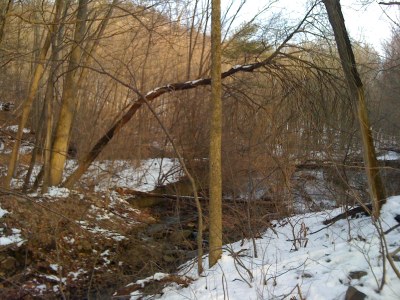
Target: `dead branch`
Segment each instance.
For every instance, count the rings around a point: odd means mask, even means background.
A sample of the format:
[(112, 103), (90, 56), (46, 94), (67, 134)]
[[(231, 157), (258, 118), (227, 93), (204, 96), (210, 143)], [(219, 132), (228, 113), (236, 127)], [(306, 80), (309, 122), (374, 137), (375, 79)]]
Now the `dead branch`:
[(377, 4), (382, 5), (388, 5), (386, 6), (395, 5), (400, 5), (400, 2), (380, 2)]
[(358, 214), (364, 214), (370, 216), (371, 214), (372, 208), (372, 204), (366, 204), (368, 205), (358, 206), (353, 208), (330, 219), (324, 221), (323, 224), (326, 225), (332, 224), (342, 219), (352, 218), (356, 216)]

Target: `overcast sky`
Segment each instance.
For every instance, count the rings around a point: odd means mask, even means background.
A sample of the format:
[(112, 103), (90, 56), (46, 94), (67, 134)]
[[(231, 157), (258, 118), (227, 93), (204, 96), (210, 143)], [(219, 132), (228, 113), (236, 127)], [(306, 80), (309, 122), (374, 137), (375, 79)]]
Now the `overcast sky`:
[[(380, 53), (383, 53), (382, 42), (389, 40), (391, 33), (391, 26), (395, 24), (389, 19), (391, 18), (396, 21), (399, 9), (398, 6), (380, 6), (377, 1), (372, 0), (368, 1), (356, 0), (342, 0), (341, 2), (347, 29), (349, 30), (351, 37), (359, 41), (363, 41), (373, 45)], [(296, 19), (301, 19), (305, 13), (307, 0), (279, 0), (274, 5), (274, 10), (279, 11), (283, 11), (285, 17)], [(247, 0), (239, 19), (243, 21), (252, 17), (268, 1), (262, 0)], [(232, 0), (222, 0), (222, 8), (224, 11)], [(241, 0), (233, 0), (237, 6)], [(367, 5), (361, 5), (367, 2), (371, 3)]]
[(358, 1), (342, 1), (343, 3), (344, 16), (346, 20), (346, 25), (352, 37), (358, 40), (366, 41), (368, 43), (372, 44), (378, 51), (382, 52), (382, 43), (389, 40), (391, 35), (391, 28), (394, 24), (393, 21), (397, 22), (398, 8), (397, 6), (384, 6), (380, 5), (375, 1), (367, 6), (345, 4)]

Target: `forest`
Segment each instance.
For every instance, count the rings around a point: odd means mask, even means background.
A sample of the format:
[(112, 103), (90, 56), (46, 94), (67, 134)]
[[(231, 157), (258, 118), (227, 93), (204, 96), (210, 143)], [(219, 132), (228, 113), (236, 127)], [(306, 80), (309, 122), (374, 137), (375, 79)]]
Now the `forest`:
[[(0, 0), (0, 299), (299, 299), (400, 299), (400, 112), (398, 108), (400, 83), (400, 2), (320, 0), (294, 1), (268, 0), (264, 3), (246, 0)], [(373, 11), (386, 24), (389, 38), (376, 45), (377, 37), (352, 35), (355, 19), (349, 20), (348, 10)]]

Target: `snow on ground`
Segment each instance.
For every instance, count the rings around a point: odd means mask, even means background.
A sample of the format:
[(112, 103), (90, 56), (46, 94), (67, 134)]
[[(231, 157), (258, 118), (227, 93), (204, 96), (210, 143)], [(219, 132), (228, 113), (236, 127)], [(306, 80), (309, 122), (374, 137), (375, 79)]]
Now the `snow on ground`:
[(108, 239), (112, 239), (118, 242), (126, 239), (126, 237), (118, 233), (102, 228), (97, 225), (90, 224), (89, 225), (87, 221), (76, 221), (81, 227), (94, 234), (98, 234), (103, 236), (103, 237)]
[(399, 160), (400, 158), (400, 153), (399, 153), (392, 151), (388, 151), (384, 153), (384, 154), (377, 157), (378, 160), (387, 160), (385, 161), (392, 160)]
[[(11, 229), (11, 234), (7, 234), (4, 232), (4, 228), (0, 228), (0, 247), (9, 245), (13, 244), (17, 244), (19, 246), (23, 244), (24, 242), (23, 238), (21, 236), (21, 230), (14, 228)], [(0, 206), (0, 219), (5, 215), (9, 213), (8, 211), (3, 209)]]
[(8, 211), (3, 209), (0, 207), (0, 218), (2, 218), (6, 213), (7, 215)]
[[(84, 174), (81, 180), (88, 185), (94, 186), (94, 192), (103, 192), (107, 191), (111, 188), (127, 188), (145, 192), (154, 190), (158, 186), (178, 181), (183, 174), (181, 170), (180, 165), (177, 159), (167, 158), (155, 158), (140, 161), (136, 166), (132, 161), (124, 160), (119, 160), (113, 161), (107, 160), (99, 161), (95, 161)], [(67, 189), (53, 188), (45, 195), (48, 197), (68, 197)], [(19, 178), (13, 178), (11, 182), (12, 188), (21, 188), (27, 171), (26, 170), (20, 173)], [(77, 160), (67, 160), (65, 171), (65, 178), (69, 176), (77, 167)], [(31, 178), (31, 185), (40, 171), (41, 166), (36, 165), (33, 170)]]
[[(34, 148), (34, 144), (26, 143), (25, 143), (21, 145), (19, 150), (19, 154), (28, 154), (32, 152)], [(11, 154), (11, 149), (10, 152)]]
[[(9, 126), (5, 128), (5, 130), (11, 131), (15, 133), (17, 133), (18, 129), (19, 126), (17, 125), (11, 125), (13, 126)], [(31, 132), (31, 130), (27, 128), (23, 128), (23, 133), (25, 133), (26, 134)]]
[(48, 192), (42, 195), (45, 196), (43, 197), (50, 198), (56, 197), (61, 198), (66, 198), (68, 197), (70, 193), (69, 189), (65, 188), (61, 188), (52, 186), (53, 187), (49, 187)]
[[(172, 285), (165, 288), (160, 299), (196, 299), (200, 300), (219, 299), (299, 299), (316, 300), (343, 299), (349, 286), (353, 286), (371, 299), (400, 299), (400, 281), (386, 260), (386, 283), (381, 292), (377, 292), (382, 279), (383, 265), (381, 253), (381, 241), (377, 230), (369, 217), (339, 221), (330, 226), (321, 225), (324, 220), (340, 213), (340, 209), (329, 211), (299, 215), (279, 221), (273, 222), (274, 227), (269, 230), (259, 239), (255, 240), (258, 257), (256, 259), (252, 241), (239, 242), (224, 246), (223, 255), (216, 266), (206, 270), (200, 278), (196, 275), (195, 262), (187, 263), (180, 272), (181, 275), (187, 275), (197, 279), (186, 288), (181, 288), (177, 285)], [(400, 214), (400, 196), (389, 198), (382, 211), (380, 221), (384, 231), (398, 224), (394, 218)], [(389, 251), (393, 251), (400, 246), (400, 229), (398, 228), (385, 235)], [(130, 296), (132, 300), (141, 296), (136, 292)], [(209, 263), (205, 258), (204, 267)], [(395, 263), (400, 269), (400, 262)]]
[(87, 173), (84, 177), (85, 180), (90, 176), (95, 177), (99, 179), (95, 186), (95, 191), (98, 192), (104, 191), (112, 187), (128, 188), (144, 192), (151, 191), (157, 186), (175, 182), (183, 175), (178, 161), (176, 159), (166, 158), (155, 158), (153, 159), (143, 160), (138, 167), (136, 167), (126, 161), (105, 161), (95, 162), (89, 169)]

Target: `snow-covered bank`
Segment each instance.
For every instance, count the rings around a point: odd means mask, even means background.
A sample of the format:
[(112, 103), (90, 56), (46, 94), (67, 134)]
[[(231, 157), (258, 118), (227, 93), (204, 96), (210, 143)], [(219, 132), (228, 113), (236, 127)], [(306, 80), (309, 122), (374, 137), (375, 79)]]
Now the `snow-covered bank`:
[[(177, 285), (168, 286), (163, 291), (162, 299), (282, 299), (301, 299), (314, 300), (344, 299), (347, 289), (352, 286), (372, 299), (400, 299), (400, 281), (386, 260), (385, 286), (378, 292), (383, 272), (383, 263), (379, 233), (369, 217), (349, 220), (341, 220), (328, 227), (322, 226), (322, 221), (339, 213), (339, 209), (326, 212), (298, 215), (275, 223), (261, 238), (256, 240), (258, 258), (254, 256), (255, 252), (251, 241), (239, 242), (226, 246), (222, 257), (217, 265), (205, 271), (203, 276), (197, 278), (195, 264), (189, 263), (183, 268), (180, 274), (196, 278), (187, 288), (181, 288)], [(389, 198), (382, 211), (380, 220), (384, 231), (398, 224), (394, 217), (400, 214), (400, 196)], [(400, 229), (396, 228), (385, 236), (389, 251), (393, 251), (400, 246)], [(135, 299), (139, 297), (136, 291), (130, 299)], [(400, 262), (396, 261), (396, 266), (400, 269)]]
[[(179, 180), (183, 174), (180, 167), (178, 160), (173, 158), (151, 158), (153, 159), (142, 160), (137, 163), (126, 160), (118, 160), (112, 161), (110, 160), (96, 161), (92, 164), (82, 177), (80, 181), (86, 186), (92, 186), (95, 192), (103, 192), (109, 189), (122, 188), (132, 189), (145, 192), (154, 190), (157, 186), (175, 182)], [(68, 160), (66, 164), (64, 178), (68, 177), (77, 167), (77, 160)], [(12, 188), (21, 188), (26, 174), (27, 170), (23, 170), (18, 178), (12, 179)], [(37, 164), (33, 170), (31, 180), (32, 185), (34, 180), (39, 173), (41, 166)], [(53, 196), (60, 196), (52, 192), (48, 192)], [(6, 172), (6, 168), (3, 169), (3, 176)], [(61, 190), (54, 189), (59, 193)]]

